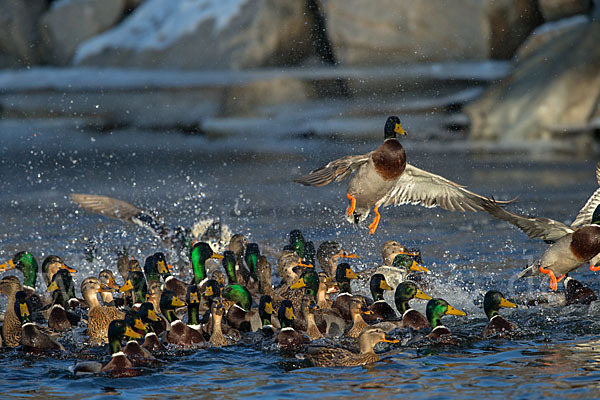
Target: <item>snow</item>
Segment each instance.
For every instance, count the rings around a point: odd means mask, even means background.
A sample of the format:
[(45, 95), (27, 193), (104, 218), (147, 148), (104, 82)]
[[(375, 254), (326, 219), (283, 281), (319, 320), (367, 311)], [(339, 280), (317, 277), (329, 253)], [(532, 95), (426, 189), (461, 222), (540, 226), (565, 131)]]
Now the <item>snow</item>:
[(184, 36), (193, 33), (200, 24), (208, 20), (214, 20), (213, 32), (217, 33), (227, 27), (233, 17), (237, 15), (248, 0), (146, 0), (126, 19), (120, 24), (114, 28), (90, 39), (81, 44), (77, 50), (74, 59), (74, 64), (89, 56), (97, 54), (108, 48), (119, 48), (137, 51), (152, 50), (160, 50), (166, 48)]

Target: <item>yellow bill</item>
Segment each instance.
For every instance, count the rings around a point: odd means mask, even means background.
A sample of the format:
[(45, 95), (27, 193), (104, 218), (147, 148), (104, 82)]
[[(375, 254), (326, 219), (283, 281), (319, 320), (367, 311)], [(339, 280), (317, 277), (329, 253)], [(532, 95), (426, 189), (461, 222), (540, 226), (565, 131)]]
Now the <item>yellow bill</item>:
[(463, 311), (457, 309), (450, 305), (448, 305), (448, 309), (446, 310), (445, 314), (449, 315), (466, 316), (467, 314)]
[(13, 269), (17, 266), (14, 263), (13, 259), (11, 258), (6, 262), (2, 264), (0, 264), (0, 272), (1, 272), (8, 270)]
[(274, 314), (274, 311), (273, 306), (271, 302), (267, 302), (266, 304), (265, 302), (265, 312), (268, 314)]
[(290, 307), (286, 307), (285, 312), (285, 317), (289, 320), (293, 320), (296, 318), (294, 314), (293, 308)]
[(407, 132), (405, 131), (400, 123), (396, 123), (395, 125), (394, 132), (401, 135), (407, 135)]
[(59, 289), (58, 285), (57, 285), (56, 281), (52, 281), (50, 285), (48, 286), (47, 291), (49, 292), (53, 292)]
[(349, 267), (346, 271), (346, 278), (351, 279), (358, 279), (358, 275), (352, 271)]
[(415, 295), (415, 298), (426, 300), (430, 300), (433, 298), (419, 289), (417, 289), (417, 291)]
[(224, 257), (224, 256), (213, 252), (212, 256), (210, 257), (212, 258), (219, 259), (223, 259)]
[(150, 309), (149, 308), (147, 315), (149, 320), (150, 319), (152, 321), (159, 321), (159, 319), (157, 315), (154, 310)]
[(390, 338), (390, 337), (386, 335), (381, 341), (383, 342), (392, 343), (399, 343), (399, 340), (397, 339)]
[(119, 288), (119, 292), (121, 293), (126, 292), (133, 289), (133, 287), (132, 283), (130, 279), (127, 279), (124, 284)]
[(141, 334), (138, 333), (134, 331), (131, 327), (127, 326), (126, 325), (125, 336), (126, 336), (130, 338), (137, 339), (141, 338), (142, 337)]
[[(191, 292), (189, 297), (190, 297), (189, 303), (192, 304), (199, 304), (200, 302), (198, 297), (198, 293), (196, 292)], [(211, 290), (212, 292), (212, 287), (209, 286), (209, 287)], [(211, 296), (210, 294), (209, 296)]]
[(184, 302), (177, 297), (175, 296), (173, 296), (171, 304), (175, 307), (182, 307), (186, 305)]
[(509, 308), (517, 308), (517, 305), (507, 300), (503, 297), (502, 296), (500, 303), (500, 307)]
[(296, 289), (301, 288), (306, 286), (306, 284), (304, 280), (304, 278), (300, 278), (299, 280), (292, 285), (291, 284), (290, 289)]
[(425, 267), (420, 265), (413, 260), (413, 262), (410, 268), (408, 268), (412, 271), (429, 272), (431, 271)]
[(136, 318), (135, 320), (134, 327), (135, 328), (139, 330), (144, 330), (148, 327), (147, 326), (140, 318)]
[(389, 285), (385, 279), (382, 279), (380, 282), (380, 289), (385, 290), (393, 290), (390, 285)]
[(30, 316), (30, 313), (28, 307), (26, 303), (20, 303), (19, 308), (20, 306), (20, 312), (22, 317), (26, 317)]

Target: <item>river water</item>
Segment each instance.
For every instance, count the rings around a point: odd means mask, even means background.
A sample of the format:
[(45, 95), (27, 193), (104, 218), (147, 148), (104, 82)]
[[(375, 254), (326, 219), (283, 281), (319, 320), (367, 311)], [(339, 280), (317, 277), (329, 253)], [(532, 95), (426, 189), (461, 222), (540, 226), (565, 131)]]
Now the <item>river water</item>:
[[(58, 254), (78, 269), (77, 283), (107, 266), (114, 268), (117, 250), (125, 245), (141, 260), (161, 244), (143, 229), (80, 211), (67, 199), (71, 192), (102, 194), (120, 198), (160, 214), (168, 225), (191, 225), (196, 221), (211, 216), (260, 244), (272, 260), (285, 243), (290, 229), (300, 229), (316, 243), (333, 238), (361, 256), (353, 267), (358, 270), (378, 264), (381, 245), (389, 238), (422, 250), (424, 262), (435, 273), (430, 293), (469, 313), (467, 317), (445, 317), (445, 323), (462, 342), (458, 347), (387, 347), (382, 360), (372, 366), (347, 368), (298, 368), (298, 363), (270, 350), (243, 345), (222, 349), (174, 354), (164, 364), (133, 378), (73, 377), (68, 369), (78, 360), (75, 353), (59, 359), (24, 355), (18, 350), (1, 350), (0, 359), (5, 371), (0, 375), (0, 389), (7, 398), (138, 398), (191, 397), (221, 398), (250, 397), (264, 398), (363, 397), (460, 398), (477, 395), (487, 398), (590, 398), (599, 396), (600, 364), (597, 337), (600, 332), (599, 304), (560, 306), (561, 294), (548, 294), (548, 282), (538, 278), (526, 281), (515, 280), (518, 272), (545, 249), (545, 243), (532, 240), (507, 224), (482, 213), (464, 214), (412, 206), (384, 209), (377, 234), (369, 236), (365, 226), (357, 229), (346, 222), (343, 214), (346, 204), (344, 183), (318, 188), (294, 185), (292, 178), (343, 155), (364, 153), (379, 144), (380, 138), (346, 140), (329, 138), (254, 136), (241, 133), (223, 138), (145, 131), (124, 130), (90, 133), (62, 125), (34, 122), (3, 122), (0, 134), (2, 190), (0, 194), (0, 259), (7, 260), (16, 250), (29, 249), (41, 260), (48, 254)], [(509, 209), (570, 222), (598, 185), (594, 176), (596, 156), (534, 149), (474, 148), (463, 139), (441, 141), (422, 138), (408, 127), (410, 135), (403, 141), (410, 163), (468, 186), (473, 191), (500, 199), (519, 198)], [(483, 293), (493, 287), (516, 301), (531, 296), (548, 298), (550, 303), (501, 312), (522, 328), (522, 335), (512, 340), (481, 340), (479, 336), (487, 321), (481, 307)], [(584, 267), (572, 275), (598, 291), (597, 276)], [(93, 262), (86, 261), (85, 249), (92, 240), (97, 255)], [(356, 286), (355, 291), (367, 293), (365, 283)], [(38, 278), (38, 291), (45, 285)]]

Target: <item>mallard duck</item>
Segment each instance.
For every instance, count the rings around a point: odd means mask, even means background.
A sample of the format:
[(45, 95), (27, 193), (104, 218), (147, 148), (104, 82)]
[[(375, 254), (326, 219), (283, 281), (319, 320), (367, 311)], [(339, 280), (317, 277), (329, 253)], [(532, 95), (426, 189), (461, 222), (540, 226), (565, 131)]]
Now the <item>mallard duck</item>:
[[(221, 299), (217, 298), (212, 304), (211, 309), (212, 322), (211, 333), (209, 342), (212, 346), (217, 347), (228, 346), (230, 342), (223, 333), (222, 328), (222, 319), (225, 312), (225, 308), (223, 303)], [(239, 331), (236, 339), (239, 340)]]
[(302, 271), (301, 263), (301, 259), (295, 251), (291, 250), (284, 250), (281, 254), (278, 259), (277, 265), (279, 274), (282, 279), (282, 283), (280, 287), (276, 291), (281, 291), (286, 290), (298, 280)]
[(315, 321), (315, 311), (319, 309), (318, 305), (315, 302), (313, 297), (309, 295), (305, 295), (302, 297), (301, 308), (301, 313), (305, 322), (304, 330), (311, 340), (315, 340), (324, 337), (317, 325)]
[(580, 282), (569, 276), (567, 276), (563, 282), (566, 292), (565, 297), (566, 301), (566, 305), (575, 304), (590, 304), (597, 300), (597, 296), (595, 292), (590, 288), (585, 286)]
[(246, 285), (251, 281), (258, 282), (257, 269), (257, 265), (258, 261), (261, 256), (260, 249), (257, 243), (248, 243), (244, 256), (244, 260), (248, 269), (249, 276), (250, 279), (246, 278)]
[(353, 297), (350, 284), (350, 279), (356, 279), (359, 277), (353, 271), (348, 263), (340, 263), (336, 270), (336, 280), (339, 290), (339, 294), (332, 307), (337, 310), (346, 322), (350, 322), (352, 318), (349, 307)]
[(381, 250), (383, 265), (391, 266), (396, 256), (400, 254), (409, 256), (419, 264), (422, 264), (421, 253), (419, 249), (410, 249), (406, 247), (398, 242), (393, 240), (387, 240), (382, 246)]
[(235, 284), (236, 285), (229, 285), (223, 289), (222, 293), (225, 300), (228, 300), (234, 303), (227, 312), (226, 320), (229, 325), (240, 332), (253, 332), (259, 329), (261, 325), (260, 317), (255, 310), (251, 310), (252, 300), (251, 294), (244, 286)]
[[(129, 340), (126, 344), (122, 351), (136, 367), (145, 366), (156, 363), (156, 359), (150, 350), (141, 345), (135, 340)], [(145, 332), (149, 327), (143, 322), (139, 313), (133, 310), (128, 310), (124, 320), (127, 325), (142, 337), (144, 338)]]
[[(101, 284), (116, 291), (117, 291), (121, 288), (117, 284), (114, 275), (112, 271), (108, 269), (104, 269), (99, 272), (98, 278)], [(121, 307), (125, 304), (122, 298), (115, 299), (112, 292), (107, 291), (105, 292), (101, 292), (100, 294), (103, 304), (109, 306), (116, 306)]]
[(419, 330), (427, 328), (430, 326), (429, 321), (419, 312), (410, 307), (409, 301), (415, 298), (426, 300), (432, 300), (431, 296), (430, 296), (419, 289), (413, 281), (403, 281), (396, 287), (395, 296), (395, 303), (397, 310), (402, 314), (400, 328), (411, 328), (415, 330)]
[(398, 343), (398, 339), (393, 339), (387, 336), (383, 330), (376, 328), (370, 328), (363, 331), (358, 338), (360, 353), (354, 353), (348, 350), (342, 348), (314, 347), (308, 347), (306, 357), (314, 366), (321, 367), (344, 366), (358, 366), (377, 362), (380, 358), (374, 351), (374, 347), (378, 342)]
[(48, 327), (55, 331), (60, 332), (68, 331), (79, 323), (80, 319), (79, 315), (70, 311), (73, 298), (78, 303), (80, 302), (74, 298), (74, 285), (70, 272), (64, 268), (55, 273), (47, 290), (52, 293), (52, 305), (47, 316), (48, 323)]
[(451, 306), (444, 300), (439, 298), (435, 298), (428, 301), (426, 308), (426, 314), (432, 330), (427, 336), (430, 339), (440, 342), (451, 344), (455, 342), (451, 335), (451, 333), (449, 329), (440, 322), (441, 318), (445, 315), (450, 315), (465, 316), (466, 313)]
[(275, 292), (271, 283), (272, 269), (271, 265), (266, 256), (262, 255), (258, 259), (256, 268), (256, 272), (258, 280), (258, 290), (260, 294), (265, 294), (275, 298)]
[(396, 313), (390, 305), (384, 300), (384, 290), (393, 290), (387, 282), (383, 274), (373, 274), (370, 280), (370, 289), (374, 303), (369, 306), (369, 310), (373, 313), (366, 320), (369, 322), (383, 321), (397, 318)]
[(223, 256), (214, 252), (209, 244), (205, 242), (198, 242), (194, 244), (190, 253), (191, 265), (193, 273), (193, 278), (192, 283), (195, 284), (200, 285), (201, 292), (203, 289), (202, 285), (207, 278), (205, 262), (211, 258), (222, 259)]
[(515, 325), (502, 317), (498, 312), (500, 308), (516, 308), (517, 305), (505, 299), (503, 295), (498, 291), (494, 290), (490, 290), (485, 293), (483, 306), (484, 311), (489, 320), (488, 325), (484, 328), (482, 336), (485, 338), (492, 335), (503, 336), (509, 334), (516, 329)]
[(160, 318), (157, 314), (155, 309), (153, 303), (149, 302), (143, 302), (140, 306), (138, 313), (143, 323), (147, 325), (150, 332), (153, 332), (159, 335), (166, 330), (166, 325), (165, 321)]
[(24, 291), (18, 291), (15, 295), (14, 311), (20, 321), (21, 336), (20, 343), (27, 351), (52, 351), (56, 350), (65, 351), (64, 347), (54, 339), (45, 333), (44, 333), (31, 321), (31, 313), (26, 294)]
[(35, 290), (38, 271), (38, 264), (36, 259), (29, 251), (22, 251), (17, 253), (10, 259), (6, 262), (0, 265), (0, 273), (12, 269), (16, 269), (22, 272), (23, 276), (23, 281), (21, 289), (26, 292), (32, 308), (32, 311), (39, 311), (47, 303)]
[(194, 346), (200, 344), (205, 343), (205, 339), (201, 333), (195, 329), (191, 328), (178, 318), (175, 313), (175, 308), (185, 306), (185, 303), (178, 298), (171, 290), (164, 290), (161, 296), (160, 307), (163, 314), (167, 320), (171, 325), (166, 337), (167, 342), (176, 345), (185, 347)]
[(306, 241), (301, 231), (297, 229), (293, 229), (295, 230), (290, 231), (288, 238), (288, 244), (284, 250), (293, 250), (303, 260), (305, 256), (305, 251)]
[(161, 283), (153, 280), (148, 286), (148, 291), (146, 296), (146, 300), (152, 303), (155, 311), (160, 312), (160, 301), (162, 293)]
[(243, 263), (244, 254), (247, 243), (247, 240), (243, 234), (233, 234), (231, 238), (227, 247), (227, 249), (234, 252), (236, 259), (236, 263), (241, 266)]
[(362, 298), (356, 297), (352, 297), (349, 307), (352, 322), (352, 326), (345, 332), (345, 336), (355, 338), (359, 337), (360, 333), (370, 325), (364, 321), (362, 314), (370, 315), (373, 313), (367, 307)]
[(298, 347), (309, 341), (306, 337), (296, 331), (293, 327), (293, 321), (296, 317), (295, 316), (292, 302), (286, 299), (282, 301), (277, 314), (279, 321), (281, 325), (281, 329), (277, 335), (276, 341), (280, 346), (281, 348), (285, 350)]
[(347, 192), (347, 197), (351, 202), (347, 212), (347, 221), (357, 223), (367, 218), (370, 208), (374, 208), (375, 217), (368, 230), (372, 234), (376, 231), (380, 218), (379, 208), (391, 205), (420, 204), (426, 207), (440, 206), (451, 211), (485, 211), (483, 204), (490, 199), (474, 193), (447, 179), (420, 169), (406, 163), (405, 150), (397, 139), (397, 134), (406, 135), (399, 118), (393, 115), (387, 119), (384, 129), (384, 143), (375, 150), (363, 155), (347, 156), (330, 162), (305, 176), (295, 179), (295, 181), (304, 185), (323, 186), (334, 180), (339, 181), (356, 172), (350, 181)]
[(69, 272), (73, 274), (77, 272), (77, 270), (66, 265), (64, 261), (59, 256), (53, 255), (48, 255), (44, 260), (42, 264), (42, 276), (47, 287), (49, 286), (55, 273), (61, 269), (65, 269)]
[(271, 337), (276, 333), (276, 329), (272, 323), (272, 315), (274, 314), (273, 301), (270, 295), (262, 295), (259, 301), (259, 315), (261, 319), (262, 325), (260, 330), (263, 335), (267, 337)]
[(346, 250), (338, 243), (334, 241), (324, 241), (319, 246), (317, 250), (316, 256), (320, 266), (329, 277), (333, 278), (339, 261), (342, 258), (358, 258), (357, 255)]
[(81, 291), (83, 296), (89, 307), (88, 314), (88, 320), (87, 333), (90, 338), (90, 342), (94, 345), (97, 345), (108, 340), (108, 325), (114, 320), (122, 320), (126, 315), (113, 307), (105, 306), (101, 306), (97, 297), (98, 292), (111, 289), (102, 287), (100, 282), (95, 276), (84, 279), (81, 285)]
[(199, 316), (200, 315), (199, 311), (202, 297), (198, 289), (198, 285), (189, 285), (187, 289), (186, 298), (185, 302), (187, 303), (187, 316), (188, 318), (187, 323), (189, 327), (198, 330), (200, 333), (202, 329), (201, 324), (202, 322)]
[[(600, 205), (596, 205), (590, 219), (589, 214), (590, 206), (595, 204), (592, 197), (579, 213), (575, 221), (571, 227), (549, 218), (527, 217), (512, 213), (493, 203), (487, 205), (486, 210), (495, 217), (502, 219), (520, 228), (531, 238), (538, 238), (548, 241), (555, 242), (542, 254), (541, 258), (520, 273), (518, 277), (529, 277), (544, 274), (548, 275), (550, 279), (550, 289), (557, 291), (557, 283), (567, 274), (573, 271), (586, 262), (591, 262), (590, 269), (594, 271), (600, 270), (600, 267), (596, 268), (594, 264), (600, 262)], [(576, 228), (577, 224), (585, 224)]]
[(139, 309), (139, 306), (146, 301), (147, 291), (148, 293), (148, 287), (143, 273), (138, 271), (133, 271), (129, 273), (127, 280), (119, 289), (119, 293), (124, 293), (131, 292), (132, 302), (134, 306)]
[(12, 275), (3, 277), (0, 281), (0, 293), (4, 294), (7, 298), (7, 305), (2, 328), (2, 336), (4, 341), (4, 345), (10, 347), (15, 347), (19, 346), (21, 338), (21, 322), (14, 310), (14, 306), (16, 299), (15, 297), (17, 292), (21, 290), (21, 286), (18, 278)]
[(359, 278), (364, 278), (370, 275), (377, 274), (383, 274), (390, 286), (397, 286), (405, 280), (418, 279), (420, 273), (426, 273), (430, 272), (427, 268), (417, 263), (412, 256), (405, 254), (396, 254), (390, 265), (382, 265), (375, 268), (364, 270), (359, 273)]

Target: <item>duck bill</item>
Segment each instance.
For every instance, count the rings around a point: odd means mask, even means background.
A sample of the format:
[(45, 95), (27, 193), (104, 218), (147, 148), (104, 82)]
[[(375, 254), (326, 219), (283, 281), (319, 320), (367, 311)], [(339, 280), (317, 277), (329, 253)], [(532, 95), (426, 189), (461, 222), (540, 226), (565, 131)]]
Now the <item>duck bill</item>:
[(121, 293), (126, 292), (133, 289), (132, 281), (129, 279), (119, 288), (118, 292)]
[(309, 309), (312, 310), (320, 310), (320, 308), (315, 302), (311, 302), (309, 306)]
[(212, 258), (219, 259), (223, 259), (224, 257), (224, 256), (213, 252), (212, 256), (210, 257)]
[(170, 273), (174, 268), (171, 264), (167, 264), (167, 268)]
[(59, 289), (58, 285), (57, 285), (56, 281), (52, 281), (50, 285), (48, 286), (47, 291), (49, 292), (53, 292)]
[(273, 306), (271, 302), (267, 302), (266, 304), (265, 302), (265, 311), (266, 313), (271, 315), (275, 313), (274, 312)]
[(212, 286), (207, 286), (203, 295), (205, 296), (203, 297), (210, 297), (214, 296), (214, 292)]
[(517, 308), (517, 305), (507, 300), (503, 297), (502, 296), (500, 303), (500, 307), (509, 308)]
[(358, 259), (360, 257), (356, 254), (352, 253), (347, 253), (345, 252), (340, 255), (340, 258), (354, 258)]
[(3, 272), (12, 269), (16, 268), (16, 266), (14, 263), (13, 259), (11, 258), (6, 262), (2, 264), (0, 264), (0, 272)]
[(158, 273), (160, 274), (164, 274), (169, 273), (169, 270), (165, 262), (163, 261), (159, 261), (158, 264)]
[(131, 327), (127, 326), (126, 325), (125, 336), (135, 339), (139, 339), (142, 337), (141, 334), (138, 333), (134, 331)]
[(349, 268), (346, 272), (346, 278), (351, 279), (357, 279), (359, 278), (357, 274), (353, 271), (350, 269)]
[(328, 285), (328, 287), (326, 291), (326, 294), (330, 294), (339, 292), (339, 287), (337, 283), (333, 283), (335, 284)]
[(120, 288), (116, 283), (115, 279), (113, 278), (111, 278), (106, 286), (107, 286), (112, 289), (117, 290), (121, 289)]
[(407, 133), (401, 125), (400, 123), (396, 123), (395, 125), (394, 132), (398, 134), (403, 136), (407, 135)]
[(150, 309), (149, 308), (147, 315), (148, 319), (155, 322), (159, 321), (159, 319), (157, 315), (154, 310)]
[(399, 340), (397, 339), (390, 338), (389, 336), (385, 335), (384, 339), (380, 340), (383, 342), (392, 343), (399, 343)]
[(448, 308), (445, 314), (450, 315), (462, 316), (466, 316), (467, 314), (463, 311), (457, 309), (450, 305), (448, 305)]
[(363, 307), (362, 309), (361, 307), (361, 312), (366, 315), (372, 315), (375, 313), (369, 309), (365, 307)]
[(430, 300), (433, 298), (419, 289), (417, 289), (417, 291), (415, 295), (415, 299), (416, 298), (424, 300)]
[(417, 261), (413, 261), (413, 263), (409, 269), (412, 271), (416, 271), (429, 273), (431, 271), (425, 267), (417, 263), (415, 262)]
[(66, 269), (71, 275), (75, 275), (78, 271), (75, 269), (67, 265), (66, 265), (63, 261), (61, 269)]
[(19, 309), (22, 317), (28, 317), (30, 316), (30, 312), (28, 307), (26, 303), (22, 303), (20, 304), (19, 305)]
[(380, 281), (380, 289), (385, 290), (393, 290), (390, 285), (389, 285), (385, 279)]
[(314, 265), (310, 264), (305, 264), (301, 262), (298, 262), (298, 266), (304, 267), (307, 268), (314, 268)]
[(300, 278), (299, 280), (292, 285), (291, 284), (290, 289), (296, 289), (301, 288), (306, 286), (306, 284), (304, 280), (304, 278)]
[(182, 307), (186, 305), (183, 301), (178, 298), (179, 297), (174, 296), (172, 299), (172, 303), (171, 301), (172, 306), (177, 307)]
[(108, 285), (102, 284), (98, 290), (99, 293), (111, 293), (116, 292), (119, 290), (109, 287)]
[(295, 316), (293, 310), (291, 307), (287, 307), (285, 310), (285, 317), (289, 320), (293, 320), (297, 318)]
[(189, 300), (189, 304), (199, 304), (200, 302), (198, 297), (198, 293), (194, 292), (192, 293), (190, 293)]
[(147, 327), (147, 325), (139, 318), (138, 317), (135, 321), (134, 328), (142, 331), (146, 329)]

